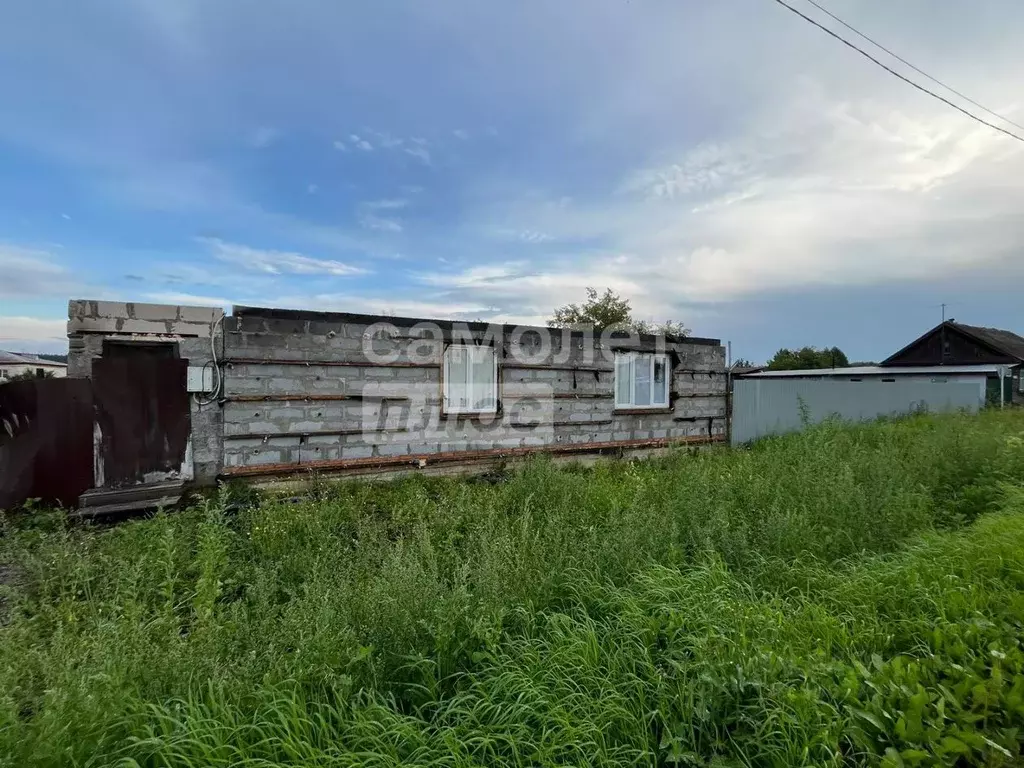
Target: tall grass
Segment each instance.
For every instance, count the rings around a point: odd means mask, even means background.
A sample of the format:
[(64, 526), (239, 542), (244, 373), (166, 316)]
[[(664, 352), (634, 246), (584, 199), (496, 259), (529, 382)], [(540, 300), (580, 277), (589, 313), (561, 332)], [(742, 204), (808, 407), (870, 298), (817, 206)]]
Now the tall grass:
[(496, 485), (456, 480), (412, 480), (386, 486), (318, 483), (301, 503), (266, 498), (235, 508), (226, 490), (188, 511), (98, 531), (65, 525), (58, 516), (8, 523), (0, 558), (17, 563), (27, 585), (11, 593), (11, 621), (0, 629), (0, 763), (16, 765), (685, 765), (909, 764), (1008, 763), (1019, 753), (1024, 714), (1020, 640), (1024, 611), (1024, 522), (1020, 494), (1009, 487), (1024, 480), (1024, 416), (1007, 412), (915, 419), (868, 426), (829, 425), (740, 452), (720, 451), (568, 471), (537, 460)]

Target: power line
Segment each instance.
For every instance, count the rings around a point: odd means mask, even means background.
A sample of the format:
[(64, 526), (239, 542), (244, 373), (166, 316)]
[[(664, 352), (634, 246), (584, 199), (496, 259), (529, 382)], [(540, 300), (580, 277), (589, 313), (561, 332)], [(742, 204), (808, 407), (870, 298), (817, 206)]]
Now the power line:
[(842, 25), (881, 50), (885, 52), (911, 69), (975, 106), (992, 115), (1024, 131), (1024, 126), (992, 110), (961, 92), (934, 77), (854, 27), (824, 7), (814, 0), (805, 0), (809, 3)]
[(840, 35), (824, 26), (782, 0), (774, 0), (779, 4), (857, 52), (891, 74), (922, 92), (950, 106), (968, 117), (982, 124), (1024, 143), (1024, 138), (1008, 130), (989, 122), (919, 84), (896, 71)]

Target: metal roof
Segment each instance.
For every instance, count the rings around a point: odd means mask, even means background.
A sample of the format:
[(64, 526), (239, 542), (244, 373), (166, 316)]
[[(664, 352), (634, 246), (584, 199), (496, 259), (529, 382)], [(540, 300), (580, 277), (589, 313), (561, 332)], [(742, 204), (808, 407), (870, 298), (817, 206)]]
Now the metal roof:
[(996, 364), (978, 364), (974, 365), (914, 366), (863, 366), (840, 368), (768, 371), (743, 375), (742, 378), (810, 377), (831, 376), (863, 376), (936, 375), (972, 374), (979, 375), (995, 375), (1010, 366)]
[(42, 359), (33, 355), (12, 353), (0, 350), (0, 364), (17, 365), (50, 366), (66, 367), (66, 363), (57, 361)]

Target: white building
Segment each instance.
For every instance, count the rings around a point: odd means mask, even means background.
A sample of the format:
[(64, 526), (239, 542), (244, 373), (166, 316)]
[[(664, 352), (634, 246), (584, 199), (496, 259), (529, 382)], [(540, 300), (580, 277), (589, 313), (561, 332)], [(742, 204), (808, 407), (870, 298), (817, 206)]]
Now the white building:
[(40, 377), (50, 374), (55, 377), (65, 377), (67, 372), (67, 363), (58, 362), (39, 358), (33, 355), (12, 353), (0, 350), (0, 381), (5, 381), (28, 372), (35, 376)]

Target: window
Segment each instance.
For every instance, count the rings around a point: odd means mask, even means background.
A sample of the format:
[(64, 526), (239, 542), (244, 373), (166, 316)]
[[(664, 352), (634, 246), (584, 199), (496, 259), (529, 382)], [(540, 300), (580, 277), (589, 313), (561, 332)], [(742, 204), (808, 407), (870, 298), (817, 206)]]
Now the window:
[(9, 376), (7, 369), (0, 369), (0, 379), (7, 379)]
[(36, 377), (40, 378), (44, 377), (45, 373), (44, 369), (42, 368), (36, 368)]
[(615, 359), (615, 408), (667, 408), (669, 404), (669, 371), (668, 356), (663, 354), (625, 353), (617, 353)]
[(490, 346), (458, 345), (451, 345), (445, 348), (443, 366), (443, 408), (445, 413), (495, 413), (497, 409), (497, 361), (494, 348)]

